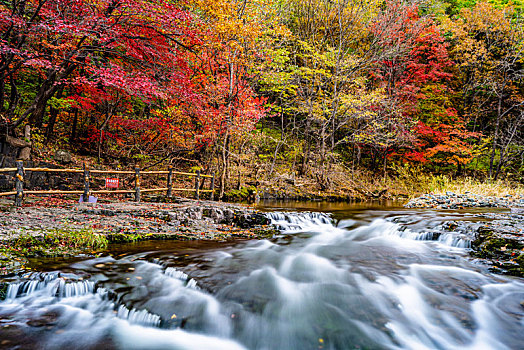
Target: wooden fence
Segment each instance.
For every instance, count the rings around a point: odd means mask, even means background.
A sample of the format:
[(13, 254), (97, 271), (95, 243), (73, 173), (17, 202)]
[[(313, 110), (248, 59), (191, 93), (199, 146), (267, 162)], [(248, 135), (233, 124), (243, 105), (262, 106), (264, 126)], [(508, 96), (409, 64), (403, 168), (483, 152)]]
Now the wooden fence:
[[(15, 183), (15, 191), (7, 192), (0, 192), (0, 196), (15, 196), (15, 206), (21, 206), (24, 195), (75, 194), (81, 194), (84, 202), (88, 201), (90, 194), (115, 194), (134, 193), (136, 202), (140, 202), (141, 197), (141, 193), (152, 192), (166, 192), (166, 197), (172, 197), (173, 191), (184, 191), (195, 192), (195, 198), (200, 199), (200, 193), (210, 193), (210, 199), (214, 201), (214, 193), (215, 179), (214, 175), (202, 175), (199, 170), (195, 173), (182, 172), (174, 171), (171, 166), (166, 171), (141, 171), (138, 167), (133, 171), (95, 170), (91, 170), (84, 165), (84, 169), (61, 169), (39, 168), (23, 168), (23, 161), (16, 161), (17, 168), (0, 168), (0, 173), (14, 173)], [(84, 183), (83, 190), (73, 190), (69, 191), (55, 190), (38, 190), (24, 191), (23, 185), (26, 171), (36, 172), (57, 173), (76, 173), (83, 174)], [(115, 174), (130, 175), (134, 175), (134, 189), (130, 190), (90, 190), (91, 174), (105, 174), (110, 175)], [(167, 187), (159, 188), (142, 189), (140, 186), (140, 176), (145, 175), (167, 175)], [(179, 175), (195, 177), (195, 184), (194, 188), (173, 188), (173, 175)], [(211, 179), (209, 190), (202, 190), (201, 186), (207, 177)]]

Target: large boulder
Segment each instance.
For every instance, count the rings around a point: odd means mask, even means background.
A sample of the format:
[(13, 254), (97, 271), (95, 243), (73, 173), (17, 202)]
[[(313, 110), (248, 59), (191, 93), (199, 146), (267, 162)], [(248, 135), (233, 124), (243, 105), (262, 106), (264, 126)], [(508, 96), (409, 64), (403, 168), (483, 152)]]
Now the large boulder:
[(60, 163), (64, 164), (68, 164), (72, 162), (72, 158), (70, 153), (64, 150), (59, 150), (55, 153), (54, 158), (55, 160)]

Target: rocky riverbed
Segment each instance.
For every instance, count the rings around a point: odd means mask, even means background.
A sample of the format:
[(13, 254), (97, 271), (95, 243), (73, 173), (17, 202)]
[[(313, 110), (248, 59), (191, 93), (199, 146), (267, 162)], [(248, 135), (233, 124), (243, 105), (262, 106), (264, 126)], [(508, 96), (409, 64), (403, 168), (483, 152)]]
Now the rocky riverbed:
[(501, 207), (505, 208), (520, 207), (524, 208), (524, 195), (507, 195), (503, 197), (490, 196), (486, 196), (469, 192), (465, 192), (464, 194), (458, 194), (451, 192), (446, 192), (446, 194), (425, 194), (417, 198), (411, 200), (404, 206), (408, 208), (424, 208), (447, 209), (476, 208), (487, 207)]
[(472, 238), (471, 250), (470, 255), (492, 266), (493, 271), (517, 276), (524, 277), (524, 195), (508, 195), (503, 197), (487, 196), (472, 193), (456, 194), (452, 192), (448, 192), (444, 195), (425, 194), (408, 202), (405, 207), (412, 208), (458, 209), (481, 208), (506, 208), (504, 212), (483, 213), (475, 214), (475, 221), (448, 221), (443, 226), (444, 230), (460, 233)]
[(502, 213), (482, 213), (473, 215), (474, 220), (470, 221), (447, 221), (442, 226), (443, 232), (454, 232), (467, 237), (471, 237), (471, 246), (470, 255), (476, 259), (491, 266), (492, 272), (507, 274), (517, 276), (524, 277), (524, 213), (500, 212)]
[(32, 256), (75, 255), (81, 253), (96, 254), (96, 249), (110, 242), (130, 242), (144, 240), (206, 240), (225, 241), (237, 239), (253, 239), (270, 237), (277, 231), (269, 225), (269, 220), (262, 214), (250, 207), (235, 204), (179, 199), (171, 203), (112, 203), (102, 204), (61, 202), (58, 206), (49, 206), (49, 202), (17, 209), (11, 206), (1, 207), (0, 218), (0, 274), (24, 265), (24, 259)]
[(58, 228), (68, 228), (74, 230), (89, 229), (107, 236), (109, 240), (125, 239), (125, 235), (139, 235), (145, 237), (186, 240), (201, 239), (226, 240), (232, 238), (257, 238), (274, 232), (267, 226), (269, 222), (267, 218), (252, 208), (240, 205), (222, 203), (206, 201), (197, 201), (186, 199), (182, 199), (175, 203), (143, 203), (77, 204), (60, 207), (27, 207), (19, 209), (11, 208), (3, 212), (0, 218), (0, 240), (12, 239), (22, 234), (32, 233), (37, 234), (42, 231), (51, 230)]
[[(131, 242), (145, 240), (203, 240), (226, 241), (238, 239), (255, 239), (272, 237), (277, 231), (269, 225), (268, 217), (251, 207), (236, 204), (178, 199), (171, 203), (113, 203), (97, 204), (66, 202), (49, 198), (42, 202), (17, 209), (9, 204), (0, 208), (0, 274), (22, 267), (26, 257), (98, 254), (108, 242)], [(424, 195), (407, 203), (406, 208), (435, 208), (441, 210), (462, 210), (475, 212), (475, 208), (506, 208), (490, 210), (478, 210), (471, 221), (449, 221), (440, 227), (437, 233), (453, 232), (467, 237), (471, 242), (471, 256), (491, 265), (494, 271), (524, 277), (524, 196), (488, 197), (469, 193), (461, 194), (449, 193), (445, 195)], [(80, 241), (68, 241), (67, 237), (80, 237)], [(90, 245), (83, 245), (86, 239)], [(102, 236), (102, 241), (97, 241)]]

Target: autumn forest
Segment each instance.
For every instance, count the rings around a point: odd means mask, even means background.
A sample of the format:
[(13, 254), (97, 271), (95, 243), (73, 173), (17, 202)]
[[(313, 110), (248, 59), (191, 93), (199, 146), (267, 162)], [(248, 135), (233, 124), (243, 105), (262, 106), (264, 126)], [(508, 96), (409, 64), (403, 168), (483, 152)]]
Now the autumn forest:
[(373, 192), (361, 184), (379, 181), (381, 187), (400, 188), (389, 180), (407, 183), (470, 177), (484, 181), (524, 182), (524, 45), (523, 6), (520, 1), (430, 0), (424, 1), (370, 0), (1, 0), (0, 5), (0, 135), (23, 140), (26, 125), (31, 127), (32, 157), (46, 159), (54, 150), (64, 149), (94, 162), (125, 167), (169, 162), (179, 167), (216, 173), (221, 194), (262, 183), (286, 181), (317, 191)]

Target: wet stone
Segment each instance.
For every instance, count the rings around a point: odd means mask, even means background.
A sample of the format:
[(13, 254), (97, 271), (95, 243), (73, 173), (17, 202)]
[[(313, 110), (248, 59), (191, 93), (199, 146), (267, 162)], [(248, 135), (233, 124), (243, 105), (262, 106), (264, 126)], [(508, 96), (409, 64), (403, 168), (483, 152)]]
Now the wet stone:
[(511, 195), (507, 195), (500, 197), (496, 197), (484, 196), (467, 192), (463, 194), (457, 194), (449, 191), (444, 195), (424, 194), (417, 198), (411, 200), (404, 206), (407, 208), (425, 208), (448, 209), (457, 209), (461, 207), (470, 207), (487, 208), (494, 207), (507, 208), (524, 207), (524, 195), (519, 195), (515, 196)]
[[(204, 201), (180, 200), (177, 204), (137, 203), (91, 204), (93, 203), (67, 204), (60, 208), (25, 207), (19, 210), (6, 212), (0, 219), (0, 239), (13, 240), (22, 234), (39, 235), (43, 233), (59, 229), (76, 231), (86, 229), (108, 236), (117, 235), (116, 241), (126, 241), (126, 234), (132, 240), (152, 239), (152, 236), (164, 239), (207, 239), (226, 240), (233, 237), (248, 238), (257, 238), (254, 229), (263, 230), (270, 223), (261, 219), (262, 215), (252, 208), (239, 205)], [(215, 236), (218, 231), (224, 232)]]

